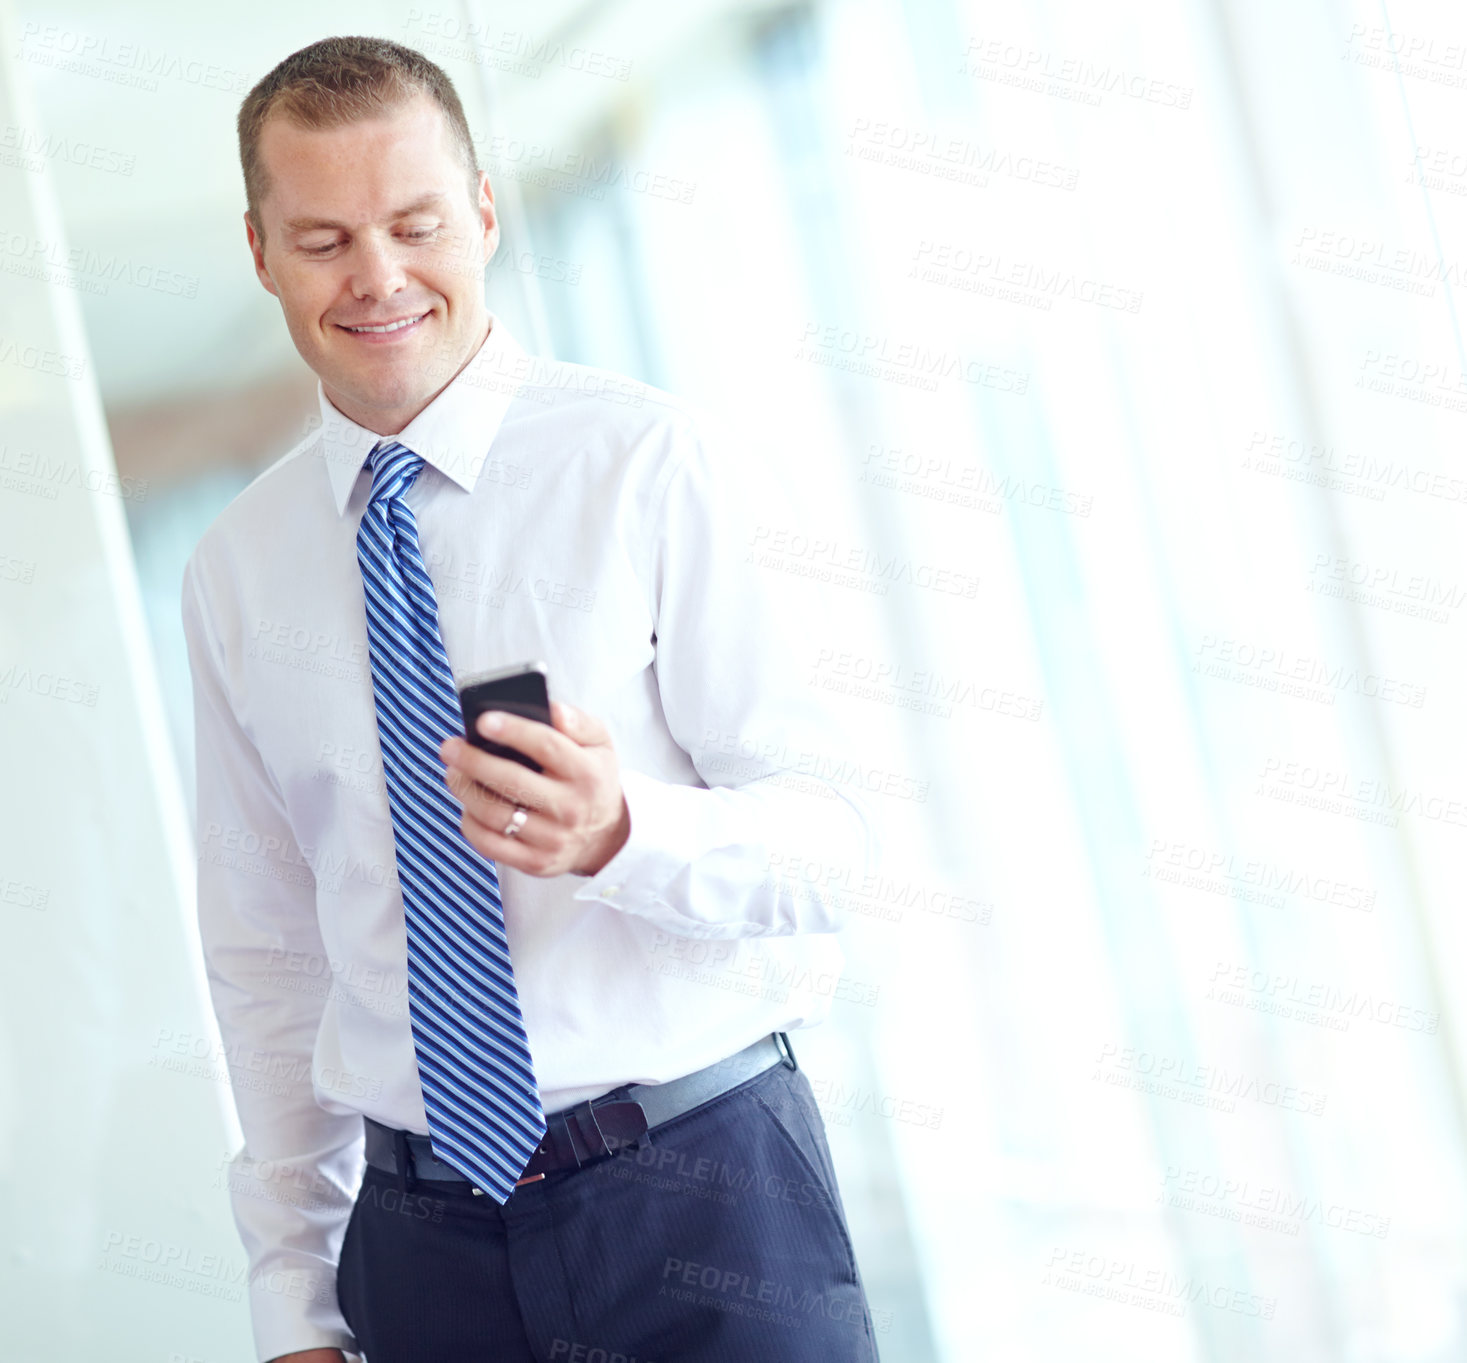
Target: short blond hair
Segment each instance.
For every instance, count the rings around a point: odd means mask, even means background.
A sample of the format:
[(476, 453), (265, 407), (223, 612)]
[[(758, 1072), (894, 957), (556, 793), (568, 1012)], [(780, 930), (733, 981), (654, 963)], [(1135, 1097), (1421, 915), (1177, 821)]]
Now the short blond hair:
[(465, 166), (471, 203), (478, 202), (479, 170), (472, 137), (460, 100), (447, 73), (421, 53), (386, 39), (357, 36), (338, 36), (320, 40), (288, 56), (261, 79), (245, 97), (236, 120), (249, 219), (262, 240), (264, 235), (259, 206), (271, 185), (259, 154), (260, 135), (268, 117), (277, 113), (303, 129), (324, 130), (391, 112), (421, 93), (430, 96), (442, 110)]

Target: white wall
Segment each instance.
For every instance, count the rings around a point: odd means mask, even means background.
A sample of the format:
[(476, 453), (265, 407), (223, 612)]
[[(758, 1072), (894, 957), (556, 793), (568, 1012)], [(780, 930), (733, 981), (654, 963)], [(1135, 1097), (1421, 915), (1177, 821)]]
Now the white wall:
[[(0, 951), (0, 1202), (5, 1254), (0, 1281), (0, 1357), (20, 1363), (106, 1358), (117, 1363), (224, 1363), (251, 1358), (240, 1245), (218, 1182), (225, 1156), (236, 1144), (225, 1071), (207, 1008), (194, 937), (191, 835), (169, 744), (128, 541), (123, 499), (147, 491), (117, 480), (80, 313), (78, 289), (97, 286), (96, 274), (71, 275), (45, 156), (0, 166), (0, 729)], [(0, 129), (38, 130), (9, 8), (0, 2)]]

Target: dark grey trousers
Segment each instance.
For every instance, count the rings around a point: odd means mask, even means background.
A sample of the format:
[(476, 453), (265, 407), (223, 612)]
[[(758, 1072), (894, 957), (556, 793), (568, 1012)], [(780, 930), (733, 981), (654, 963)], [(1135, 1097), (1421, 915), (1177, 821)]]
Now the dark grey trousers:
[(819, 1113), (805, 1075), (779, 1063), (744, 1084), (652, 1130), (640, 1147), (518, 1188), (503, 1207), (461, 1185), (417, 1183), (368, 1167), (346, 1232), (338, 1278), (339, 1304), (369, 1363), (847, 1363), (876, 1363), (874, 1333)]

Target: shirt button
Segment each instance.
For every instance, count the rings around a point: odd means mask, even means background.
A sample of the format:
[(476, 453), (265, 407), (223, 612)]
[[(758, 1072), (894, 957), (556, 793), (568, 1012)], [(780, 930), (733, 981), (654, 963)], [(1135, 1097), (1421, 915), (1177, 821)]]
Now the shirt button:
[(473, 1187), (472, 1190), (473, 1195), (483, 1195), (483, 1190), (477, 1187)]
[(602, 894), (609, 897), (617, 894), (621, 889), (620, 885), (615, 884), (604, 887)]

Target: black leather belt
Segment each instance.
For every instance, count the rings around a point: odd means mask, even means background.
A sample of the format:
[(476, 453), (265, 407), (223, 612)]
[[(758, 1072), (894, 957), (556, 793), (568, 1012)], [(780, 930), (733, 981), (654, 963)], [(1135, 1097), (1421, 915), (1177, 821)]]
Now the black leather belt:
[[(769, 1034), (737, 1053), (696, 1072), (662, 1084), (625, 1085), (600, 1096), (547, 1115), (547, 1133), (530, 1158), (516, 1186), (542, 1179), (547, 1172), (574, 1169), (611, 1155), (624, 1146), (633, 1145), (658, 1126), (722, 1094), (782, 1061), (792, 1070), (798, 1068), (786, 1033)], [(405, 1181), (468, 1184), (472, 1181), (434, 1154), (428, 1135), (393, 1129), (364, 1116), (366, 1163)]]

